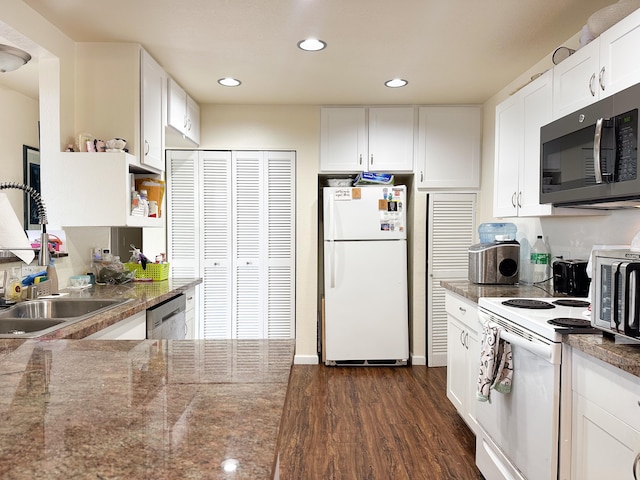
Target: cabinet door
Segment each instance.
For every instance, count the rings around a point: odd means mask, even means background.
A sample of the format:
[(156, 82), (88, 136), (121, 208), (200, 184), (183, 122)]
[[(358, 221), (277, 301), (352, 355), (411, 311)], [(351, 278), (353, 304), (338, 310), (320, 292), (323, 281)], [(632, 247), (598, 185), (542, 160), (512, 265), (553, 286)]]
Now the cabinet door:
[(557, 119), (569, 114), (599, 99), (598, 73), (599, 69), (599, 37), (564, 60), (553, 69), (553, 119)]
[(141, 340), (146, 338), (146, 310), (133, 315), (95, 333), (86, 337), (86, 339), (97, 340)]
[(635, 463), (640, 452), (640, 433), (600, 407), (579, 394), (574, 393), (573, 398), (572, 461), (572, 469), (571, 478), (575, 480), (598, 480), (606, 478), (625, 479), (637, 478), (634, 472)]
[(413, 107), (377, 107), (369, 109), (368, 141), (369, 145), (368, 158), (368, 171), (413, 171), (415, 112)]
[(423, 107), (419, 108), (417, 170), (418, 187), (433, 188), (480, 188), (480, 149), (481, 127), (481, 107), (460, 107), (444, 106), (442, 107)]
[(182, 134), (186, 134), (187, 126), (187, 94), (170, 76), (167, 81), (167, 124)]
[(347, 107), (349, 108), (321, 108), (320, 170), (326, 172), (354, 172), (367, 170), (367, 145), (366, 112), (365, 108)]
[(187, 96), (186, 101), (187, 125), (187, 129), (186, 133), (187, 137), (193, 141), (197, 146), (200, 142), (200, 109), (198, 103), (189, 96)]
[(516, 94), (522, 98), (522, 113), (523, 143), (522, 162), (519, 169), (518, 210), (519, 216), (538, 216), (551, 214), (552, 205), (540, 205), (539, 201), (540, 181), (540, 128), (551, 121), (552, 113), (552, 72), (548, 71)]
[(447, 397), (455, 406), (459, 414), (464, 415), (464, 410), (465, 400), (468, 388), (466, 384), (467, 379), (466, 350), (464, 343), (465, 331), (463, 324), (447, 313)]
[(164, 172), (163, 139), (163, 122), (162, 115), (164, 98), (165, 72), (153, 59), (149, 54), (141, 49), (141, 103), (142, 107), (141, 118), (141, 128), (142, 136), (140, 157), (142, 164)]
[(598, 74), (599, 80), (598, 86), (601, 91), (601, 97), (608, 96), (640, 82), (640, 64), (637, 60), (637, 53), (640, 49), (640, 11), (637, 10), (601, 34), (599, 41), (600, 70)]
[(522, 155), (523, 130), (522, 123), (522, 103), (517, 95), (513, 95), (496, 107), (494, 185), (494, 204), (493, 213), (495, 217), (504, 217), (517, 216), (519, 210), (517, 205), (519, 169)]

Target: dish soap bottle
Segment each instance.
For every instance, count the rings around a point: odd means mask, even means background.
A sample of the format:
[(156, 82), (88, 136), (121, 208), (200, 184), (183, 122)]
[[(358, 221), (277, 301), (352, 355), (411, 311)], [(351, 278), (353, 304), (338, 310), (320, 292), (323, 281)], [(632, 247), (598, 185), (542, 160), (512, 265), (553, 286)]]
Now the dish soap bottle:
[(54, 258), (50, 258), (50, 263), (47, 267), (46, 274), (49, 279), (51, 283), (50, 289), (52, 294), (58, 294), (58, 278), (56, 269), (54, 263)]
[(19, 301), (22, 297), (22, 286), (20, 276), (20, 267), (12, 267), (10, 273), (9, 277), (7, 280), (5, 288), (5, 295), (8, 300)]
[(534, 284), (542, 283), (548, 279), (549, 277), (550, 254), (543, 240), (541, 235), (538, 235), (536, 241), (531, 248), (530, 259), (532, 280)]

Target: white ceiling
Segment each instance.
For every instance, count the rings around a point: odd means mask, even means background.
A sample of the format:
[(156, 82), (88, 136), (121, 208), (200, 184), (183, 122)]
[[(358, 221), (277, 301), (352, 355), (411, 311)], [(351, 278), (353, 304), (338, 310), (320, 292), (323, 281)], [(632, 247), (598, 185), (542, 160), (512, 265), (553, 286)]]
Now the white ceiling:
[[(200, 103), (239, 104), (413, 104), (482, 103), (581, 29), (591, 14), (614, 0), (181, 0), (23, 0), (76, 41), (138, 42)], [(302, 52), (295, 45), (305, 37), (317, 37), (327, 42), (327, 49), (320, 52)], [(384, 88), (383, 81), (400, 76), (410, 81), (407, 87), (396, 89)], [(232, 75), (243, 82), (239, 88), (217, 86), (216, 79)]]

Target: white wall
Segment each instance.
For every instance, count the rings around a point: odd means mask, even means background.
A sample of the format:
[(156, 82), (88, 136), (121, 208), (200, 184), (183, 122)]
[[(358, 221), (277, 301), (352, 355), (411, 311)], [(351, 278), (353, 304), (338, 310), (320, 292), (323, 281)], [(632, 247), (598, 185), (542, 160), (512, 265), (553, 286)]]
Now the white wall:
[(319, 160), (319, 106), (257, 106), (235, 105), (201, 105), (201, 149), (258, 150), (296, 150), (296, 243), (297, 247), (296, 264), (296, 363), (317, 363), (317, 187), (317, 180)]

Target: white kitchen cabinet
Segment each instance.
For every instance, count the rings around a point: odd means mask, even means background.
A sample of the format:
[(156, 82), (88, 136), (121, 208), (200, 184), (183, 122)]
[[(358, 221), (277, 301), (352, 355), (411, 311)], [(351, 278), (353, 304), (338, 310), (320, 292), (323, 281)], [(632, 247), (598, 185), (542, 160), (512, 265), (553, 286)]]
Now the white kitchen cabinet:
[(186, 298), (185, 316), (186, 330), (186, 339), (193, 339), (197, 338), (195, 329), (196, 329), (197, 306), (196, 291), (196, 286), (185, 291), (184, 294)]
[(165, 90), (165, 82), (166, 74), (160, 65), (145, 51), (141, 48), (141, 81), (141, 133), (142, 133), (140, 159), (141, 164), (159, 171), (164, 171), (163, 112), (166, 97)]
[[(167, 80), (167, 124), (184, 139), (189, 140), (192, 146), (198, 146), (200, 139), (200, 112), (199, 105), (186, 92), (179, 84), (169, 77)], [(175, 136), (171, 136), (168, 140), (172, 145), (176, 144)]]
[(169, 250), (173, 277), (200, 277), (204, 278), (200, 303), (202, 338), (293, 338), (295, 304), (295, 153), (286, 151), (196, 151), (172, 150), (168, 152), (169, 212), (168, 228)]
[(45, 197), (49, 224), (67, 227), (110, 226), (163, 227), (163, 218), (131, 216), (131, 174), (146, 177), (155, 177), (141, 169), (133, 155), (117, 152), (112, 153), (58, 152), (53, 162), (48, 163), (55, 168), (48, 169), (43, 175), (43, 199)]
[(593, 102), (613, 94), (640, 82), (640, 63), (637, 59), (637, 53), (640, 48), (640, 10), (637, 10), (604, 32), (597, 38), (554, 67), (553, 94), (553, 118), (556, 119), (569, 114)]
[(91, 340), (99, 339), (102, 340), (141, 340), (146, 338), (146, 311), (144, 310), (84, 338)]
[(416, 175), (418, 188), (478, 189), (480, 185), (481, 129), (481, 106), (429, 106), (419, 108), (418, 131), (418, 146), (416, 162)]
[(135, 156), (138, 166), (154, 173), (164, 170), (163, 152), (164, 144), (164, 131), (162, 114), (166, 89), (165, 74), (162, 69), (139, 44), (129, 43), (77, 43), (76, 48), (76, 87), (75, 92), (76, 114), (76, 123), (81, 131), (100, 139), (105, 140), (118, 137), (126, 140), (128, 152)]
[(638, 478), (640, 473), (640, 384), (637, 377), (574, 349), (572, 355), (571, 383), (572, 387), (571, 478), (575, 480), (593, 480), (605, 478), (630, 479)]
[(475, 434), (478, 428), (475, 414), (476, 410), (476, 388), (479, 369), (478, 317), (476, 304), (447, 290), (445, 300), (447, 316), (447, 397), (454, 405), (459, 413)]
[(320, 169), (323, 172), (354, 172), (363, 171), (408, 172), (413, 171), (414, 143), (415, 109), (411, 107), (325, 107), (321, 109)]

